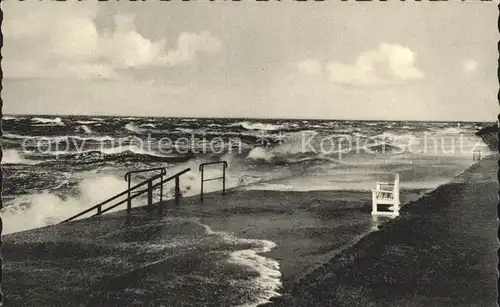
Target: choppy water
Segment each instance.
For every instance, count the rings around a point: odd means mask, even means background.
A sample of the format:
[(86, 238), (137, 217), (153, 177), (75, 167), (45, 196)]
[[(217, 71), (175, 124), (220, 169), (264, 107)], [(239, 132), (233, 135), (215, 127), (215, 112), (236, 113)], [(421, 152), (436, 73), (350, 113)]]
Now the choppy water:
[[(365, 191), (371, 189), (374, 182), (392, 171), (401, 174), (402, 189), (432, 189), (448, 181), (472, 164), (472, 150), (481, 150), (485, 156), (490, 150), (474, 134), (483, 123), (398, 122), (265, 120), (144, 118), (103, 117), (5, 116), (3, 120), (3, 131), (4, 207), (1, 212), (4, 223), (4, 234), (56, 223), (127, 188), (123, 176), (126, 171), (167, 165), (171, 175), (189, 166), (193, 170), (181, 178), (181, 191), (185, 196), (199, 193), (199, 163), (223, 159), (228, 161), (228, 186), (249, 189), (296, 191), (321, 190), (347, 190)], [(242, 282), (240, 288), (251, 289), (245, 301), (253, 304), (271, 295), (279, 285), (279, 272), (274, 261), (256, 254), (272, 248), (274, 243), (233, 237), (204, 228), (206, 237), (217, 237), (228, 244), (226, 262), (260, 272), (248, 283), (253, 283), (250, 288)], [(162, 242), (164, 247), (173, 244), (186, 250), (194, 246), (209, 253), (211, 249), (201, 241), (193, 241), (196, 232), (189, 232), (185, 241), (169, 237), (170, 242)], [(220, 182), (207, 182), (206, 190), (220, 190)], [(220, 169), (207, 169), (206, 177), (219, 177)], [(139, 182), (151, 173), (134, 176), (134, 182)], [(221, 274), (231, 281), (234, 276)], [(134, 205), (142, 205), (144, 201), (138, 200)], [(172, 187), (168, 187), (167, 192), (172, 196)]]

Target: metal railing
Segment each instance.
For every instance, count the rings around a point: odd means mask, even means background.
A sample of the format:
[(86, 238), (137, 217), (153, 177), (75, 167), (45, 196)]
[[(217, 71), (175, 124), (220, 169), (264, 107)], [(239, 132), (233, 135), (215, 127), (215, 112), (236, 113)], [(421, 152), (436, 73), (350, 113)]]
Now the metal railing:
[(477, 161), (481, 160), (481, 151), (479, 150), (474, 150), (473, 153), (473, 161)]
[[(175, 181), (175, 190), (174, 195), (176, 204), (179, 205), (180, 199), (180, 181), (179, 176), (191, 170), (188, 168), (170, 177), (163, 179), (164, 174), (163, 172), (152, 177), (140, 183), (135, 185), (120, 193), (96, 205), (73, 216), (61, 222), (61, 223), (65, 223), (71, 221), (94, 210), (98, 211), (92, 216), (100, 215), (113, 209), (126, 202), (129, 203), (133, 199), (147, 192), (148, 194), (148, 206), (151, 206), (153, 203), (153, 190), (159, 187), (162, 187), (165, 183), (174, 179)], [(104, 209), (103, 210), (103, 206), (125, 195), (128, 197), (116, 203), (111, 206)], [(147, 185), (148, 188), (137, 191), (135, 194), (131, 195), (131, 192), (136, 190), (141, 187)], [(158, 183), (153, 184), (154, 180), (161, 178)]]
[[(215, 180), (221, 180), (222, 178), (222, 184), (223, 186), (222, 191), (222, 195), (225, 195), (225, 182), (226, 168), (228, 167), (228, 163), (225, 161), (215, 161), (217, 162), (212, 162), (204, 163), (200, 164), (199, 169), (201, 173), (201, 184), (200, 199), (203, 203), (204, 187), (204, 182)], [(223, 173), (222, 177), (218, 177), (214, 178), (204, 179), (204, 167), (208, 165), (212, 165), (214, 164), (222, 164), (223, 166), (222, 171)]]
[[(156, 171), (160, 171), (160, 180), (163, 181), (163, 176), (166, 175), (167, 171), (166, 172), (166, 167), (156, 167), (158, 168), (153, 168), (140, 170), (136, 170), (127, 172), (124, 176), (124, 180), (127, 181), (128, 185), (127, 211), (131, 211), (131, 175), (134, 174), (149, 172)], [(161, 185), (160, 188), (160, 202), (163, 201), (163, 185)]]

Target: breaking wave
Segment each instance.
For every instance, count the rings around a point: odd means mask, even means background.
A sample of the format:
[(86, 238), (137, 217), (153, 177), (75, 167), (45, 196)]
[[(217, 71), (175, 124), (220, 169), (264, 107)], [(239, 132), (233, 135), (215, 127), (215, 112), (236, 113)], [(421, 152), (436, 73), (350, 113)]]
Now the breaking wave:
[(273, 159), (274, 155), (270, 152), (265, 149), (266, 148), (260, 147), (256, 147), (250, 151), (247, 157), (248, 159), (257, 160), (261, 160), (269, 162)]
[(279, 130), (285, 127), (282, 125), (271, 124), (261, 123), (254, 123), (246, 121), (238, 123), (232, 125), (235, 126), (240, 126), (248, 130), (263, 130), (270, 131)]
[(17, 150), (11, 149), (4, 149), (3, 152), (2, 160), (2, 164), (18, 164), (33, 165), (39, 163), (39, 161), (34, 161), (27, 159), (20, 154)]
[(146, 123), (148, 124), (142, 124), (138, 127), (143, 128), (156, 128), (156, 127), (155, 125), (151, 123)]
[(47, 118), (42, 118), (36, 117), (31, 119), (31, 121), (35, 123), (53, 125), (65, 125), (61, 118), (60, 117), (52, 118), (54, 119)]
[(91, 124), (95, 124), (99, 123), (99, 121), (95, 121), (91, 120), (92, 121), (76, 121), (77, 124), (87, 125)]
[(132, 162), (134, 161), (151, 162), (176, 162), (188, 160), (192, 156), (181, 156), (174, 153), (170, 154), (164, 154), (157, 152), (145, 150), (135, 145), (127, 145), (123, 146), (110, 148), (103, 148), (91, 150), (79, 151), (45, 151), (41, 152), (33, 151), (25, 151), (25, 154), (29, 156), (47, 158), (47, 157), (51, 158), (50, 163), (56, 164), (65, 161), (71, 162), (75, 164), (84, 164), (96, 162), (101, 162), (121, 160)]
[(130, 122), (131, 123), (127, 123), (124, 127), (127, 131), (135, 133), (140, 133), (144, 132), (144, 129), (136, 126), (134, 123)]
[(44, 140), (44, 142), (51, 143), (64, 142), (68, 142), (72, 140), (83, 141), (98, 141), (96, 142), (105, 141), (117, 141), (117, 142), (125, 140), (127, 138), (116, 138), (109, 136), (92, 136), (84, 137), (76, 135), (56, 136), (52, 137), (42, 136), (37, 136), (21, 135), (10, 133), (6, 133), (2, 136), (7, 139), (27, 140), (31, 140), (35, 141), (40, 140)]
[(126, 185), (122, 178), (114, 176), (104, 176), (100, 175), (86, 178), (78, 185), (78, 194), (74, 196), (64, 197), (59, 196), (46, 191), (37, 194), (25, 195), (17, 198), (9, 205), (0, 210), (0, 213), (4, 222), (3, 234), (11, 233), (55, 224), (89, 207), (126, 189)]
[(92, 132), (91, 128), (89, 128), (89, 127), (85, 125), (82, 125), (76, 128), (77, 132), (82, 132), (87, 134), (91, 134)]

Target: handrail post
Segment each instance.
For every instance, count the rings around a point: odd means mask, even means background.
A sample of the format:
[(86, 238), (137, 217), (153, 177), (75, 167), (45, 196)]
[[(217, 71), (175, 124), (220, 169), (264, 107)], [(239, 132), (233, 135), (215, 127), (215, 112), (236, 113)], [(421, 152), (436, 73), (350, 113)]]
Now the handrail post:
[(225, 190), (226, 184), (225, 186), (226, 176), (226, 170), (227, 164), (224, 160), (223, 167), (223, 188), (222, 195), (225, 195)]
[[(132, 206), (131, 203), (131, 175), (134, 174), (147, 172), (152, 171), (156, 171), (160, 170), (161, 179), (163, 182), (163, 177), (166, 173), (166, 171), (165, 167), (158, 167), (154, 168), (139, 170), (130, 171), (125, 174), (124, 179), (128, 182), (127, 201), (127, 212), (130, 212)], [(164, 201), (163, 200), (163, 185), (159, 188), (161, 189), (160, 194), (160, 202)]]
[(97, 209), (97, 215), (100, 215), (102, 210), (102, 206), (98, 206)]
[(176, 178), (175, 176), (175, 201), (176, 205), (179, 205), (180, 203), (180, 179), (178, 175)]
[(131, 210), (131, 186), (130, 173), (127, 177), (128, 185), (127, 202), (127, 212), (130, 212)]
[(163, 200), (163, 182), (164, 172), (162, 171), (160, 179), (160, 181), (162, 184), (160, 186), (160, 204)]
[(479, 150), (473, 150), (473, 161), (477, 161), (481, 160), (481, 151)]
[[(221, 180), (222, 178), (222, 195), (224, 196), (226, 193), (226, 169), (228, 165), (226, 161), (217, 161), (215, 162), (209, 162), (200, 164), (199, 169), (201, 173), (201, 177), (200, 186), (201, 184), (200, 191), (200, 201), (203, 202), (204, 190), (204, 182), (206, 181), (217, 180)], [(222, 172), (223, 171), (222, 177), (204, 179), (204, 167), (207, 165), (212, 165), (215, 164), (220, 164), (224, 165), (223, 166)]]
[(148, 207), (151, 207), (153, 203), (153, 195), (152, 180), (148, 180)]
[(200, 197), (200, 201), (203, 202), (203, 191), (204, 175), (204, 170), (203, 165), (199, 168), (201, 168), (201, 188)]

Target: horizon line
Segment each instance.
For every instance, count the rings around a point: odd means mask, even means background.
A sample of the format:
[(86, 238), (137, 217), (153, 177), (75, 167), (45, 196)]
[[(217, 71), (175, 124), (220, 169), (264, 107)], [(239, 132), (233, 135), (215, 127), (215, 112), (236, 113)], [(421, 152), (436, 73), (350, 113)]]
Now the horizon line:
[(191, 117), (183, 116), (159, 116), (137, 115), (122, 115), (100, 114), (41, 114), (2, 113), (2, 118), (5, 116), (39, 116), (74, 117), (78, 116), (91, 117), (113, 117), (124, 118), (128, 117), (145, 118), (155, 118), (178, 119), (223, 119), (246, 120), (297, 120), (320, 121), (367, 121), (374, 122), (381, 121), (404, 122), (436, 122), (440, 123), (449, 122), (463, 122), (472, 123), (476, 122), (487, 123), (494, 123), (496, 120), (488, 121), (479, 119), (465, 120), (432, 120), (410, 119), (356, 119), (348, 118), (344, 119), (334, 118), (318, 118), (278, 117), (274, 118), (268, 117), (232, 117), (210, 116), (195, 116)]

